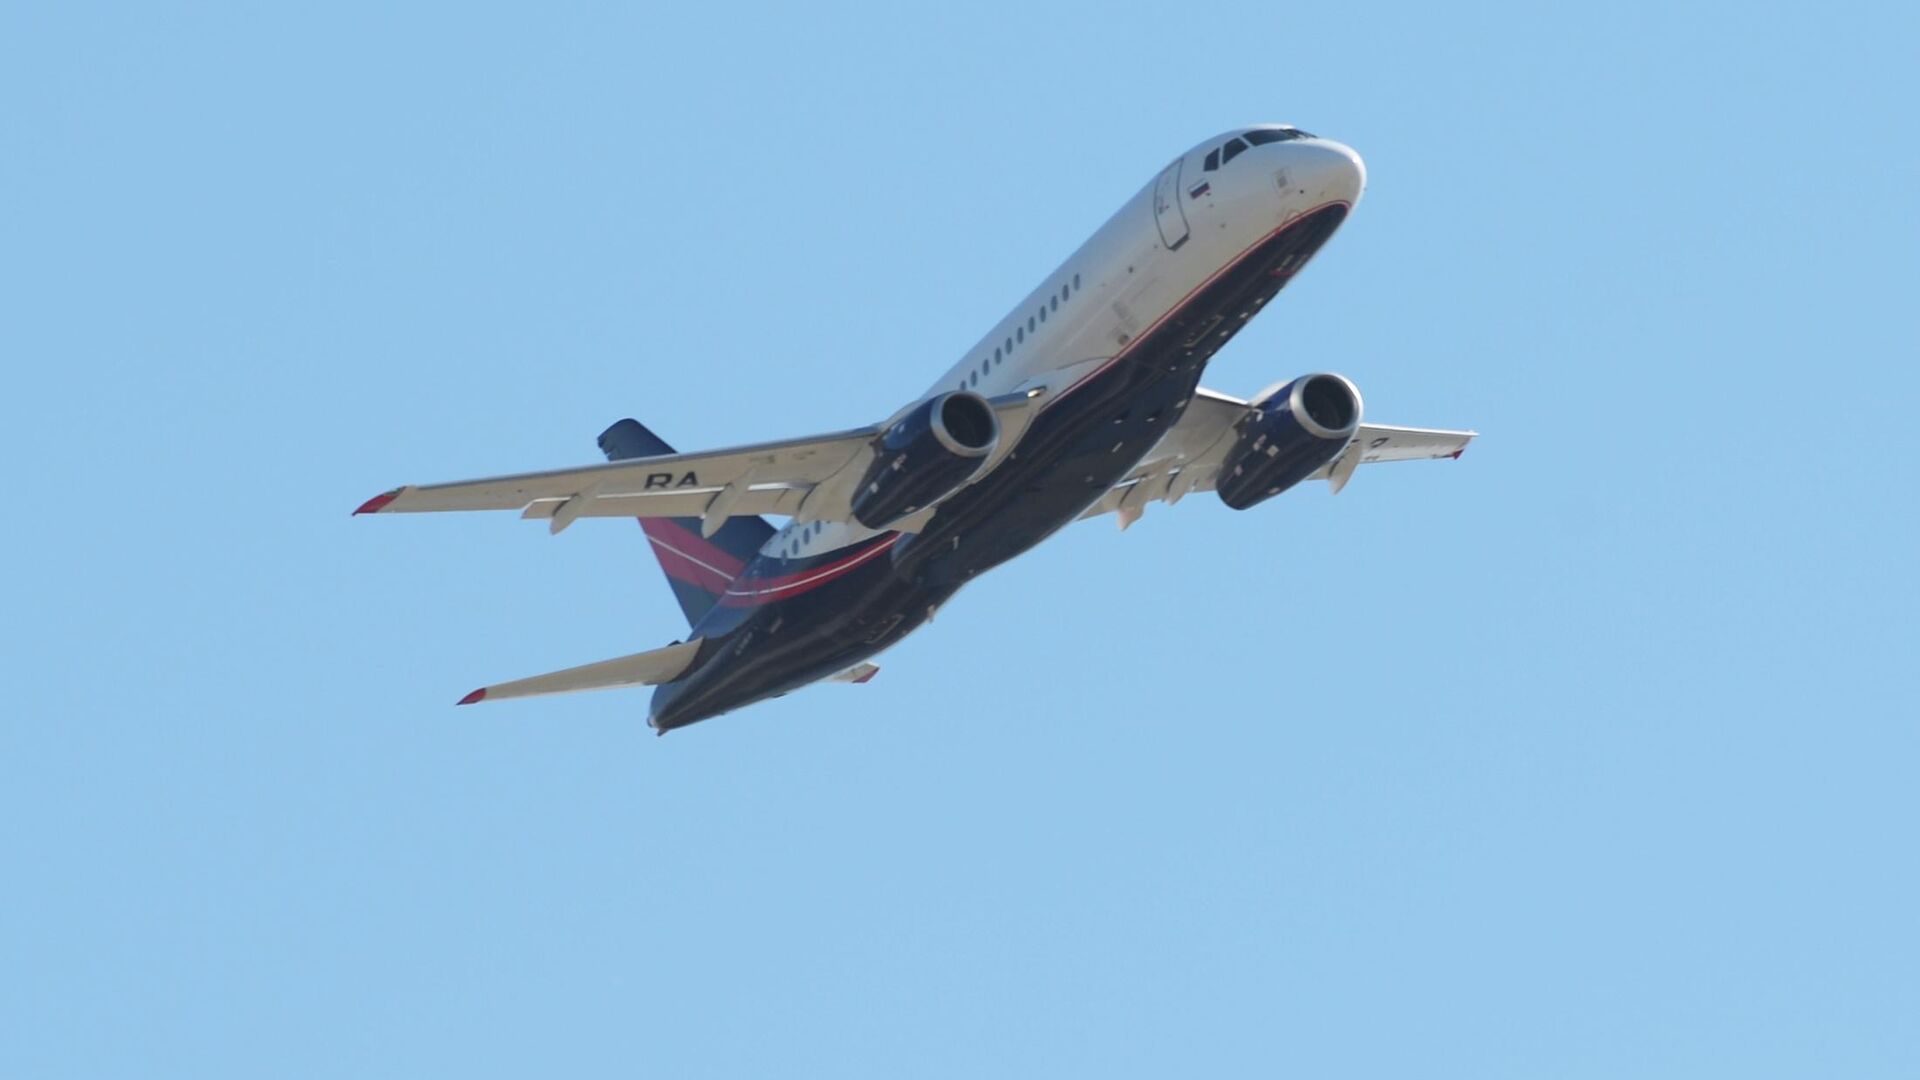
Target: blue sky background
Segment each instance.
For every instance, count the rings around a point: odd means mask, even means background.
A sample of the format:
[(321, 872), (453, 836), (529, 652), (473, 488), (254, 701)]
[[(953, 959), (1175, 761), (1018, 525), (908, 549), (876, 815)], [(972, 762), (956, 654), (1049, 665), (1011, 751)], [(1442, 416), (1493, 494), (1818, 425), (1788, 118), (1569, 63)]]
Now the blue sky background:
[[(1920, 1075), (1915, 504), (1918, 27), (1910, 5), (1244, 5), (531, 8), (9, 5), (0, 16), (0, 437), (10, 476), (0, 757), (0, 1073), (9, 1076), (1036, 1076), (1887, 1077)], [(637, 692), (453, 709), (472, 686), (663, 644), (685, 628), (634, 526), (592, 521), (556, 539), (510, 515), (350, 520), (351, 508), (387, 486), (593, 461), (601, 427), (631, 413), (689, 449), (876, 421), (926, 385), (1174, 153), (1218, 130), (1286, 120), (1353, 144), (1371, 167), (1365, 203), (1307, 273), (1214, 363), (1207, 385), (1238, 394), (1316, 368), (1353, 376), (1377, 420), (1482, 430), (1461, 462), (1371, 468), (1336, 500), (1319, 484), (1242, 515), (1199, 497), (1120, 532), (1086, 523), (972, 586), (864, 685), (819, 687), (656, 741)]]

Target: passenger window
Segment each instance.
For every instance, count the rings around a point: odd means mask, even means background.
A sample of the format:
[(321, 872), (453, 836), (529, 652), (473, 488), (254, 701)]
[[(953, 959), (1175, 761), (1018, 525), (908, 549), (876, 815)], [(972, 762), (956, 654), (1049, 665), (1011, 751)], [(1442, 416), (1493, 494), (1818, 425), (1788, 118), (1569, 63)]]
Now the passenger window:
[(1063, 285), (1060, 296), (1061, 300), (1065, 300), (1068, 299), (1068, 286)]
[(1203, 171), (1215, 171), (1218, 167), (1220, 163), (1220, 150), (1217, 148), (1208, 153), (1204, 161), (1203, 167)]
[(1058, 298), (1050, 298), (1049, 307), (1052, 310), (1057, 311), (1059, 300)]
[(1030, 332), (1035, 329), (1035, 317), (1029, 316), (1027, 323), (1027, 330)]
[(1012, 337), (1009, 337), (1006, 341), (1004, 346), (1008, 354), (1010, 354), (1014, 345), (1014, 341)]
[(1248, 148), (1247, 143), (1241, 139), (1237, 137), (1222, 146), (1222, 157), (1221, 164), (1225, 165)]
[(980, 373), (983, 377), (987, 372), (990, 365), (990, 361), (984, 358), (980, 366)]
[(1081, 288), (1081, 280), (1080, 276), (1077, 272), (1073, 278), (1071, 283), (1072, 287), (1076, 292)]
[(1046, 321), (1048, 310), (1044, 305), (1039, 310), (1038, 316), (1041, 322)]
[(997, 364), (1001, 361), (1002, 351), (999, 347), (996, 347), (993, 357), (993, 362)]
[(1017, 342), (1024, 342), (1024, 328), (1016, 328), (1016, 333), (1015, 337)]

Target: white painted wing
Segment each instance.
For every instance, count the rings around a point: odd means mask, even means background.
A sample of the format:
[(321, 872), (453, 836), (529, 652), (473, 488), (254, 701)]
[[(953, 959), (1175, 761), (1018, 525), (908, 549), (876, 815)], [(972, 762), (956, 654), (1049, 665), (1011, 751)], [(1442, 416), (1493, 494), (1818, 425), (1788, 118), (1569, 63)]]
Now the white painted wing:
[[(560, 502), (580, 495), (592, 500), (622, 500), (618, 516), (687, 516), (690, 496), (696, 501), (695, 515), (716, 492), (747, 476), (753, 484), (812, 486), (832, 476), (873, 440), (880, 428), (869, 427), (826, 435), (693, 453), (681, 453), (447, 483), (402, 486), (368, 501), (356, 513), (380, 513), (525, 509), (540, 501)], [(638, 500), (659, 500), (651, 513), (637, 508)], [(551, 507), (544, 513), (529, 512), (528, 516), (552, 516)], [(586, 509), (583, 516), (601, 516), (597, 510)]]
[[(823, 435), (695, 453), (682, 453), (448, 483), (402, 486), (368, 500), (355, 514), (492, 510), (520, 510), (525, 518), (546, 519), (555, 533), (582, 517), (708, 517), (717, 522), (733, 515), (775, 514), (830, 521), (848, 521), (853, 490), (871, 459), (871, 446), (886, 424)], [(988, 399), (1002, 425), (1001, 444), (988, 464), (988, 471), (1003, 458), (1024, 431), (1042, 391)]]
[[(1362, 424), (1351, 445), (1361, 449), (1360, 463), (1457, 458), (1478, 433), (1470, 431)], [(1317, 471), (1310, 479), (1326, 478), (1330, 466)]]
[(649, 651), (486, 687), (471, 692), (457, 704), (465, 705), (482, 701), (545, 695), (609, 688), (656, 685), (677, 679), (692, 663), (704, 639), (696, 639)]
[[(1142, 514), (1147, 503), (1158, 500), (1172, 504), (1191, 492), (1213, 490), (1224, 458), (1234, 441), (1234, 425), (1248, 410), (1248, 402), (1200, 387), (1181, 419), (1131, 474), (1080, 516), (1085, 518), (1118, 512), (1123, 529)], [(1331, 479), (1337, 492), (1359, 464), (1424, 459), (1457, 458), (1477, 432), (1363, 424), (1344, 452), (1308, 479)]]

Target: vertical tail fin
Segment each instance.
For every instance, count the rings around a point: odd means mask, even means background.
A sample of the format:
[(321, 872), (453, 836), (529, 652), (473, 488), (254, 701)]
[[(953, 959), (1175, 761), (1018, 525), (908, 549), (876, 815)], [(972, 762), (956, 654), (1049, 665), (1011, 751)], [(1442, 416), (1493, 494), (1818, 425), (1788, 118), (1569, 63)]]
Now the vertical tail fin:
[[(690, 625), (697, 624), (775, 531), (761, 516), (736, 516), (729, 519), (711, 538), (703, 537), (699, 518), (641, 518), (640, 523)], [(599, 446), (610, 461), (671, 454), (673, 449), (637, 421), (629, 418), (618, 421), (599, 436)]]

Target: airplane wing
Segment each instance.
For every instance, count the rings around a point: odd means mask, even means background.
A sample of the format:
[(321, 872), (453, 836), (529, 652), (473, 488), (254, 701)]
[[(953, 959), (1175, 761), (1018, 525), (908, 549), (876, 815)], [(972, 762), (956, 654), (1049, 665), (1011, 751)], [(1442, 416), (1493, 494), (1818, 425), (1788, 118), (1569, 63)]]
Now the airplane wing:
[(466, 695), (458, 704), (465, 705), (482, 701), (555, 694), (607, 688), (656, 685), (677, 679), (693, 662), (704, 639), (696, 639), (649, 651), (481, 688)]
[[(1180, 420), (1132, 473), (1080, 516), (1086, 518), (1117, 512), (1122, 529), (1141, 516), (1147, 503), (1158, 500), (1172, 505), (1191, 492), (1213, 490), (1225, 456), (1234, 443), (1234, 426), (1250, 406), (1246, 401), (1200, 387)], [(1328, 480), (1336, 493), (1344, 487), (1358, 464), (1458, 457), (1477, 432), (1362, 424), (1344, 452), (1308, 478)]]
[[(818, 436), (748, 445), (707, 452), (672, 454), (577, 467), (438, 484), (402, 486), (362, 503), (354, 514), (520, 509), (523, 518), (547, 520), (556, 534), (581, 517), (701, 517), (710, 534), (731, 515), (790, 514), (804, 521), (849, 521), (853, 490), (871, 462), (872, 446), (887, 426), (883, 424)], [(988, 473), (1018, 441), (1045, 390), (1037, 388), (988, 399), (1001, 423), (1001, 440), (980, 475)]]

